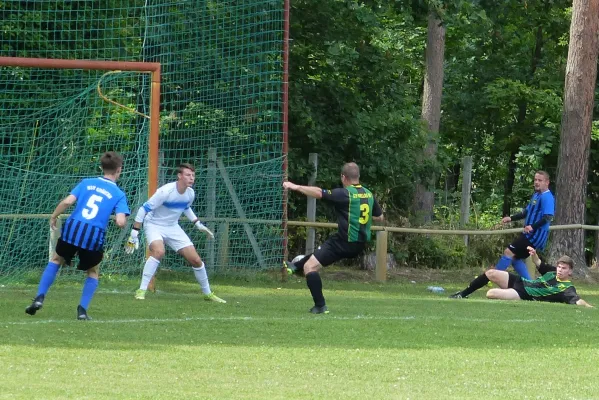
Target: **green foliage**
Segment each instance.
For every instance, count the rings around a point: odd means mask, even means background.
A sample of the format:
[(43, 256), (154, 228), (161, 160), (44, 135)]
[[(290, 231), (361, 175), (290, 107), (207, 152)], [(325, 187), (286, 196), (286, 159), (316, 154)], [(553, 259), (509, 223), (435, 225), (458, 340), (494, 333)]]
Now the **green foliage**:
[(423, 144), (423, 139), (419, 134), (419, 88), (422, 77), (422, 58), (425, 34), (425, 29), (416, 25), (409, 13), (400, 13), (385, 5), (367, 5), (356, 1), (342, 2), (304, 1), (292, 2), (291, 53), (290, 69), (290, 179), (302, 182), (307, 181), (306, 161), (310, 152), (319, 152), (319, 185), (329, 187), (338, 186), (339, 170), (343, 162), (355, 160), (361, 165), (363, 183), (376, 192), (380, 200), (401, 209), (406, 209), (412, 187), (410, 176), (414, 166), (414, 150)]
[[(524, 5), (518, 1), (496, 2), (482, 1), (472, 5), (472, 12), (460, 13), (455, 24), (448, 24), (446, 81), (444, 88), (442, 145), (455, 159), (468, 154), (474, 155), (473, 187), (477, 188), (473, 196), (475, 202), (489, 203), (486, 199), (493, 193), (501, 193), (497, 198), (506, 201), (503, 197), (510, 156), (515, 155), (517, 168), (515, 172), (514, 190), (507, 199), (515, 207), (523, 203), (530, 194), (529, 177), (535, 169), (547, 169), (551, 175), (555, 173), (563, 91), (564, 72), (568, 45), (561, 40), (568, 35), (569, 15), (565, 10), (569, 5), (563, 1), (554, 2), (530, 1)], [(483, 23), (470, 23), (474, 15)]]
[(396, 234), (391, 235), (389, 251), (393, 253), (399, 265), (415, 268), (458, 269), (477, 267), (485, 268), (495, 263), (506, 245), (508, 239), (504, 235), (494, 236), (487, 236), (477, 235), (469, 236), (469, 242), (467, 247), (463, 236), (453, 235)]
[(467, 253), (462, 239), (450, 237), (443, 235), (432, 235), (430, 236), (417, 234), (413, 235), (408, 235), (396, 234), (392, 242), (391, 250), (396, 258), (397, 261), (404, 265), (414, 268), (420, 268), (424, 267), (435, 268), (460, 268), (467, 264)]

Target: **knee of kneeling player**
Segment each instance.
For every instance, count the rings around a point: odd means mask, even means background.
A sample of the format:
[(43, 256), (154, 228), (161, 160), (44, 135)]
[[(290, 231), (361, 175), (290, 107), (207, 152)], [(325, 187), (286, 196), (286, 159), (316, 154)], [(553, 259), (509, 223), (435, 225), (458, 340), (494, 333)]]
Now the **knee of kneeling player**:
[(486, 271), (485, 270), (485, 274), (490, 281), (494, 281), (494, 279), (496, 279), (498, 274), (505, 271), (501, 271), (494, 269), (490, 269)]
[(489, 299), (494, 299), (498, 298), (498, 295), (497, 290), (499, 289), (491, 289), (487, 291), (486, 296)]

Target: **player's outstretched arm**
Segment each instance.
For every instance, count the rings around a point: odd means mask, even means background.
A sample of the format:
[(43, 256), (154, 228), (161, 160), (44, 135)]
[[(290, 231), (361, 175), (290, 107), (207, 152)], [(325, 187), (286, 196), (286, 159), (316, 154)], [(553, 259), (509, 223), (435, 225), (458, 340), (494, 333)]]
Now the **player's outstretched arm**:
[(531, 257), (531, 259), (536, 266), (537, 268), (541, 266), (542, 262), (538, 255), (533, 247), (529, 246), (528, 245), (527, 249)]
[(51, 216), (50, 221), (50, 225), (52, 229), (56, 229), (56, 225), (57, 219), (65, 210), (76, 202), (77, 198), (74, 195), (70, 194), (62, 200), (56, 207)]
[(283, 188), (299, 192), (305, 195), (319, 199), (323, 198), (322, 197), (322, 190), (320, 187), (310, 186), (303, 186), (287, 181), (283, 182)]

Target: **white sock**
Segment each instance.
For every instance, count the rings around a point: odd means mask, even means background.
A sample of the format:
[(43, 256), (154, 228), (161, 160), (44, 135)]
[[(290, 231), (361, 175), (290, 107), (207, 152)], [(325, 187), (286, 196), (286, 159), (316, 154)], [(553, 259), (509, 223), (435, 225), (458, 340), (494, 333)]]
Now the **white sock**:
[(199, 284), (200, 284), (203, 294), (210, 294), (211, 292), (209, 283), (208, 278), (205, 267), (205, 265), (202, 261), (202, 265), (199, 268), (193, 267), (195, 277)]
[(140, 289), (147, 290), (148, 286), (158, 267), (160, 263), (160, 261), (151, 256), (146, 260), (146, 262), (143, 271), (142, 280), (140, 285)]

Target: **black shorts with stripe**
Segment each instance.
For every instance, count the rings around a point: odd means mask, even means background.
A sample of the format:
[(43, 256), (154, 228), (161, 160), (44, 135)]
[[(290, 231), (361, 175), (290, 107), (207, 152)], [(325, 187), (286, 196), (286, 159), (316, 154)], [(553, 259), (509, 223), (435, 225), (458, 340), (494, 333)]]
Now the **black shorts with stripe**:
[(513, 242), (508, 245), (508, 247), (514, 254), (516, 259), (525, 259), (529, 257), (529, 252), (527, 247), (534, 247), (532, 244), (524, 234), (520, 234)]
[(71, 265), (73, 257), (78, 254), (79, 262), (77, 269), (84, 271), (86, 271), (98, 265), (103, 260), (103, 250), (89, 250), (81, 248), (67, 242), (66, 242), (59, 238), (55, 250), (60, 257), (64, 258), (67, 265)]
[(514, 289), (522, 300), (533, 300), (533, 299), (526, 291), (523, 284), (521, 277), (518, 275), (510, 273), (507, 274), (509, 274), (508, 283), (508, 288), (510, 288)]
[(349, 242), (338, 235), (338, 233), (335, 233), (324, 242), (313, 254), (322, 266), (327, 266), (343, 259), (356, 257), (364, 250), (366, 243), (364, 242)]

